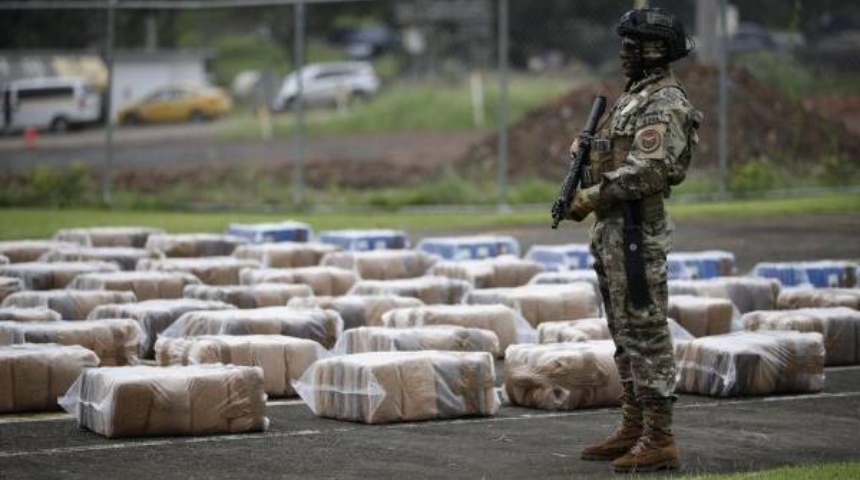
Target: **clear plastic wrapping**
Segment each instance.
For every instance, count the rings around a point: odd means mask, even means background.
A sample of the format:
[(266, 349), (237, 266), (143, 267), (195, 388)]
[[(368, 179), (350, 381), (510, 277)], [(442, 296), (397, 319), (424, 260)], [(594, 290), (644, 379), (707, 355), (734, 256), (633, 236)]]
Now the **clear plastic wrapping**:
[(849, 288), (857, 286), (857, 270), (858, 266), (856, 262), (836, 260), (823, 260), (808, 262), (766, 262), (755, 264), (751, 274), (756, 276), (775, 279), (785, 286), (806, 286), (822, 288)]
[(354, 251), (362, 251), (388, 249), (402, 249), (409, 248), (410, 243), (405, 231), (400, 230), (384, 229), (346, 229), (344, 230), (333, 230), (323, 231), (317, 236), (320, 242), (337, 246), (343, 250)]
[(59, 409), (58, 398), (66, 392), (85, 369), (99, 366), (99, 358), (91, 350), (78, 346), (65, 346), (53, 344), (26, 344), (0, 347), (0, 413), (43, 411)]
[(11, 263), (10, 259), (7, 256), (0, 254), (0, 265), (5, 265)]
[(5, 298), (14, 293), (19, 292), (25, 290), (24, 283), (21, 278), (13, 277), (0, 277), (0, 302), (2, 302)]
[(31, 322), (52, 322), (61, 320), (61, 315), (57, 312), (48, 308), (42, 307), (23, 308), (17, 307), (0, 307), (0, 321)]
[(495, 352), (497, 356), (502, 356), (509, 345), (516, 343), (527, 343), (535, 341), (536, 333), (529, 323), (516, 311), (504, 305), (429, 305), (429, 306), (391, 310), (382, 316), (383, 326), (391, 328), (407, 328), (423, 326), (446, 325), (484, 329), (495, 333), (499, 342), (499, 350)]
[(730, 299), (741, 314), (757, 310), (771, 310), (775, 308), (781, 286), (778, 280), (754, 277), (719, 277), (705, 280), (669, 280), (668, 285), (670, 295), (688, 295), (724, 298)]
[(317, 309), (298, 309), (286, 307), (269, 307), (260, 309), (213, 311), (197, 311), (184, 314), (161, 334), (165, 337), (172, 338), (211, 335), (283, 335), (313, 340), (318, 342), (326, 348), (332, 348), (343, 331), (343, 321), (337, 311)]
[(260, 308), (274, 306), (285, 306), (293, 298), (313, 296), (313, 292), (310, 286), (298, 284), (267, 283), (263, 284), (222, 286), (190, 285), (185, 288), (184, 297), (205, 300), (215, 300), (231, 304), (243, 309)]
[(470, 282), (475, 288), (487, 288), (514, 287), (526, 285), (534, 276), (543, 271), (543, 266), (539, 263), (534, 261), (521, 259), (510, 255), (504, 255), (495, 258), (479, 260), (447, 261), (439, 262), (430, 269), (430, 274), (466, 280)]
[(146, 249), (168, 257), (219, 257), (231, 255), (238, 246), (248, 243), (245, 239), (229, 235), (199, 233), (195, 234), (155, 234), (148, 237), (145, 247)]
[(516, 405), (549, 410), (570, 410), (589, 407), (619, 405), (622, 388), (614, 357), (615, 345), (610, 341), (592, 341), (594, 342), (561, 343), (542, 345), (513, 345), (506, 351), (504, 388), (508, 400)]
[(49, 250), (39, 258), (38, 262), (65, 262), (98, 261), (108, 262), (117, 264), (121, 270), (128, 271), (134, 270), (139, 260), (150, 258), (157, 258), (157, 255), (150, 251), (144, 249), (127, 247), (102, 247), (68, 246)]
[(93, 351), (101, 361), (101, 366), (116, 366), (133, 365), (138, 363), (140, 346), (143, 339), (143, 335), (139, 325), (134, 320), (126, 319), (84, 321), (70, 322), (65, 321), (24, 323), (12, 322), (0, 322), (0, 345), (35, 343), (56, 343), (62, 345), (78, 345)]
[(851, 289), (843, 288), (785, 288), (780, 291), (777, 301), (777, 308), (782, 309), (817, 308), (844, 307), (860, 310), (860, 289), (856, 288)]
[(492, 355), (485, 352), (456, 352), (425, 351), (421, 352), (376, 352), (332, 357), (318, 361), (311, 366), (296, 385), (296, 390), (313, 412), (320, 416), (373, 424), (458, 417), (474, 415), (495, 415), (498, 410), (498, 402), (494, 389), (495, 370)]
[(0, 254), (8, 258), (11, 263), (20, 263), (35, 262), (45, 253), (50, 250), (66, 246), (75, 246), (75, 244), (71, 243), (48, 240), (18, 240), (14, 241), (0, 241)]
[(601, 315), (601, 306), (600, 299), (591, 286), (581, 283), (554, 285), (528, 285), (523, 287), (473, 290), (466, 298), (466, 303), (475, 305), (492, 304), (503, 304), (517, 309), (532, 326), (536, 327), (541, 323), (545, 322), (597, 317)]
[(345, 295), (355, 284), (358, 280), (357, 274), (352, 271), (335, 267), (317, 266), (288, 269), (265, 268), (261, 269), (247, 269), (242, 271), (240, 277), (240, 283), (244, 285), (263, 283), (278, 283), (303, 284), (311, 287), (315, 295), (328, 296), (336, 296)]
[(547, 271), (551, 271), (560, 272), (583, 269), (590, 269), (594, 263), (594, 259), (590, 252), (590, 248), (588, 244), (582, 243), (570, 243), (572, 244), (552, 245), (532, 245), (526, 253), (525, 258), (541, 263)]
[(320, 344), (312, 340), (276, 335), (261, 335), (239, 336), (221, 335), (186, 338), (160, 338), (155, 347), (157, 364), (162, 366), (193, 365), (219, 363), (246, 366), (258, 366), (262, 368), (266, 395), (273, 397), (288, 397), (297, 395), (291, 383), (299, 380), (308, 367), (318, 359), (325, 357), (327, 353)]
[(824, 388), (824, 367), (825, 355), (823, 338), (820, 333), (784, 332), (737, 332), (724, 335), (701, 337), (688, 342), (680, 342), (675, 347), (678, 376), (677, 391), (721, 397), (725, 397), (787, 393), (819, 392)]
[(139, 301), (158, 299), (174, 299), (183, 297), (183, 289), (188, 285), (197, 285), (201, 283), (197, 277), (190, 273), (149, 271), (122, 271), (124, 272), (92, 273), (78, 275), (68, 286), (69, 289), (88, 290), (132, 291)]
[(88, 273), (103, 272), (115, 272), (120, 270), (118, 264), (98, 261), (91, 261), (87, 262), (55, 262), (49, 263), (37, 262), (14, 263), (7, 265), (0, 265), (0, 276), (20, 278), (23, 282), (26, 290), (47, 290), (63, 288), (67, 287), (77, 275)]
[(514, 236), (500, 235), (476, 235), (472, 236), (430, 237), (421, 240), (415, 249), (438, 255), (447, 260), (462, 260), (488, 258), (506, 254), (520, 256), (520, 247), (519, 242)]
[(278, 242), (292, 241), (299, 242), (305, 242), (312, 236), (312, 228), (307, 223), (295, 221), (283, 221), (281, 222), (247, 224), (231, 223), (228, 227), (227, 233), (247, 240), (256, 244)]
[(298, 297), (290, 300), (287, 306), (295, 308), (319, 308), (335, 310), (340, 314), (344, 322), (344, 330), (365, 326), (382, 326), (382, 314), (388, 311), (399, 308), (405, 308), (423, 306), (423, 302), (416, 298), (391, 295), (346, 295), (337, 297), (331, 296)]
[(595, 340), (607, 340), (611, 339), (611, 335), (606, 318), (585, 318), (576, 320), (545, 322), (538, 325), (537, 329), (538, 343), (542, 344), (561, 343), (594, 341)]
[(494, 332), (483, 329), (441, 325), (437, 326), (404, 328), (368, 327), (361, 327), (345, 331), (336, 344), (332, 353), (338, 355), (372, 352), (441, 350), (445, 351), (486, 352), (499, 356), (501, 352), (498, 338)]
[(254, 260), (244, 260), (231, 257), (207, 257), (203, 258), (182, 258), (148, 259), (141, 260), (136, 267), (138, 271), (180, 272), (193, 274), (203, 283), (209, 285), (236, 285), (240, 283), (240, 272), (246, 269), (254, 269), (259, 268), (259, 263)]
[(109, 438), (163, 435), (198, 435), (265, 431), (270, 423), (265, 415), (266, 396), (263, 385), (263, 371), (258, 367), (211, 365), (159, 367), (140, 366), (119, 368), (98, 368), (86, 370), (59, 401), (60, 405), (77, 419), (79, 425)]
[(676, 262), (680, 263), (685, 271), (684, 278), (699, 279), (705, 279), (719, 277), (737, 275), (737, 270), (734, 253), (721, 250), (707, 250), (709, 251), (691, 252), (670, 252), (666, 261), (672, 263)]
[(157, 228), (140, 226), (110, 226), (106, 227), (80, 228), (60, 229), (54, 236), (54, 240), (62, 242), (68, 242), (90, 247), (121, 247), (144, 248), (149, 236), (155, 234), (164, 234), (163, 230)]
[(321, 265), (337, 267), (355, 271), (361, 279), (372, 280), (387, 280), (413, 278), (423, 276), (439, 259), (435, 256), (420, 251), (399, 249), (401, 250), (381, 250), (336, 252), (328, 254), (321, 260)]
[(257, 260), (264, 268), (293, 268), (318, 266), (325, 255), (341, 250), (340, 248), (332, 245), (314, 242), (281, 242), (277, 243), (239, 245), (233, 253), (236, 258)]
[(464, 280), (452, 279), (446, 277), (432, 276), (426, 276), (412, 279), (388, 280), (362, 280), (356, 283), (349, 293), (355, 295), (379, 295), (386, 294), (418, 298), (427, 305), (444, 304), (452, 305), (461, 303), (465, 296), (472, 288), (470, 283)]
[(15, 293), (6, 298), (2, 303), (2, 307), (14, 307), (25, 308), (42, 307), (51, 309), (59, 313), (64, 320), (85, 320), (90, 312), (100, 305), (113, 304), (132, 303), (137, 301), (134, 293), (125, 291), (72, 290), (27, 291)]
[(733, 328), (733, 320), (739, 320), (740, 317), (731, 301), (725, 298), (701, 297), (686, 295), (670, 295), (668, 305), (668, 315), (675, 320), (690, 333), (696, 337), (725, 334), (741, 328)]
[(234, 306), (222, 302), (191, 299), (170, 299), (166, 300), (148, 300), (137, 303), (102, 305), (93, 310), (88, 317), (89, 320), (123, 318), (132, 319), (140, 324), (144, 337), (142, 341), (142, 358), (150, 359), (154, 358), (154, 346), (158, 335), (166, 329), (185, 313), (195, 311), (222, 310), (236, 310)]
[(772, 311), (758, 311), (745, 314), (742, 319), (745, 329), (752, 331), (787, 330), (803, 332), (817, 332), (822, 334), (826, 353), (826, 365), (841, 365), (860, 364), (860, 311), (845, 307), (834, 308), (811, 308), (794, 310)]

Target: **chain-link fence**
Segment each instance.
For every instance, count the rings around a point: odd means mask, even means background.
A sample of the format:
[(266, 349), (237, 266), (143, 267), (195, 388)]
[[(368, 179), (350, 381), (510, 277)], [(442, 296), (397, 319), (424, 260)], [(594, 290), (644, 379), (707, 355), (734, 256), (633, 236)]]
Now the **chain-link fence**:
[[(395, 207), (431, 204), (546, 204), (552, 200), (565, 170), (566, 150), (597, 92), (617, 98), (623, 86), (613, 25), (633, 1), (419, 0), (315, 1), (154, 0), (58, 1), (0, 2), (0, 81), (3, 85), (3, 129), (0, 148), (4, 204), (93, 204), (105, 201), (124, 206), (209, 206), (294, 208)], [(860, 147), (860, 10), (849, 1), (802, 2), (766, 1), (727, 5), (721, 0), (651, 1), (679, 16), (698, 44), (696, 56), (679, 62), (677, 70), (693, 103), (704, 112), (699, 155), (691, 174), (675, 195), (751, 194), (782, 189), (831, 187), (857, 184)], [(728, 62), (721, 67), (722, 45), (726, 45)]]

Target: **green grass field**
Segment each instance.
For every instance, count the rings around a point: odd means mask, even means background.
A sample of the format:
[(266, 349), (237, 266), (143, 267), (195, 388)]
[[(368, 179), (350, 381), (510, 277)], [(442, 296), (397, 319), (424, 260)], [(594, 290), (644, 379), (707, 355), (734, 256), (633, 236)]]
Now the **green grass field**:
[(737, 474), (670, 477), (691, 480), (744, 480), (748, 479), (763, 480), (855, 480), (860, 478), (860, 462), (850, 462), (846, 463), (839, 463), (786, 467), (758, 472), (739, 473)]

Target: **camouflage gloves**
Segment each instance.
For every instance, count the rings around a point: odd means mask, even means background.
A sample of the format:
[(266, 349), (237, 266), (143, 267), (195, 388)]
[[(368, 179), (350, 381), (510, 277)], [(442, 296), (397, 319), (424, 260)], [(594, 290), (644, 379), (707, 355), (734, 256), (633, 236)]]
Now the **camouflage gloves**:
[(579, 222), (583, 221), (595, 208), (596, 198), (599, 194), (599, 189), (600, 185), (595, 185), (585, 189), (578, 190), (575, 195), (568, 214), (568, 219), (569, 219)]

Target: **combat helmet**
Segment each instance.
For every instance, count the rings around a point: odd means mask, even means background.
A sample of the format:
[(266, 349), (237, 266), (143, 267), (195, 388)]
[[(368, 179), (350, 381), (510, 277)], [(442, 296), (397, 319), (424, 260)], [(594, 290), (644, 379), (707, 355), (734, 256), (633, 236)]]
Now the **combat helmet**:
[(665, 59), (666, 63), (672, 62), (685, 57), (693, 50), (692, 41), (688, 36), (682, 23), (671, 14), (660, 8), (643, 8), (629, 11), (622, 16), (616, 28), (616, 33), (622, 37), (627, 37), (637, 40), (662, 40), (666, 46)]

